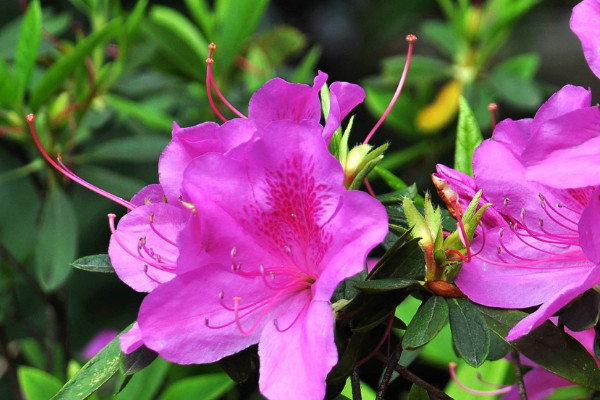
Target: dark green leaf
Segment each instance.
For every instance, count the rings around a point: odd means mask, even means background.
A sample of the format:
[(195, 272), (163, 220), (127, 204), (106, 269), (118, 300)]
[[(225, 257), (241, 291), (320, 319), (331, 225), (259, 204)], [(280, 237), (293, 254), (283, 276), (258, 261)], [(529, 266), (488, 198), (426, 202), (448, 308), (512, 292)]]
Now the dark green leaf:
[(422, 30), (427, 39), (441, 52), (453, 58), (459, 50), (460, 44), (459, 46), (460, 40), (450, 25), (442, 22), (434, 21), (428, 21), (422, 24)]
[(468, 364), (474, 367), (480, 366), (486, 359), (489, 353), (490, 345), (490, 333), (485, 321), (473, 304), (466, 299), (461, 298), (455, 299), (448, 299), (450, 325), (453, 343), (460, 357), (464, 359)]
[(76, 216), (70, 198), (66, 196), (62, 189), (56, 185), (51, 185), (48, 196), (43, 208), (37, 235), (37, 244), (35, 248), (35, 270), (38, 280), (43, 288), (48, 291), (52, 291), (64, 283), (71, 271), (70, 264), (76, 256), (78, 232)]
[(573, 331), (583, 331), (593, 327), (598, 323), (600, 315), (600, 293), (593, 289), (590, 289), (585, 292), (566, 306), (559, 312), (560, 320), (566, 327)]
[(391, 189), (397, 191), (407, 189), (408, 187), (405, 182), (390, 171), (380, 166), (376, 166), (374, 169), (375, 172), (378, 173)]
[(381, 279), (379, 280), (370, 280), (359, 282), (354, 282), (353, 286), (360, 291), (366, 293), (378, 293), (391, 291), (395, 290), (404, 289), (413, 286), (421, 286), (417, 280), (409, 279)]
[(343, 384), (350, 375), (351, 375), (360, 354), (362, 343), (369, 332), (355, 332), (350, 338), (344, 351), (339, 358), (338, 362), (329, 373), (327, 377), (327, 384)]
[(459, 114), (457, 131), (455, 157), (455, 169), (472, 176), (473, 174), (472, 159), (475, 149), (483, 140), (481, 132), (476, 120), (470, 107), (465, 98), (461, 97), (459, 101)]
[(416, 349), (428, 343), (435, 338), (448, 321), (449, 310), (447, 302), (443, 297), (437, 296), (433, 296), (426, 301), (419, 309), (411, 321), (402, 339), (402, 345), (404, 349)]
[(53, 396), (62, 386), (61, 382), (55, 377), (44, 371), (39, 369), (25, 366), (18, 367), (18, 375), (19, 383), (27, 399), (28, 400), (47, 400)]
[(92, 160), (99, 161), (144, 162), (151, 162), (155, 163), (169, 141), (166, 136), (152, 136), (148, 135), (143, 137), (123, 137), (110, 140), (99, 144), (88, 152), (78, 158), (79, 163), (84, 158), (86, 162)]
[(430, 398), (426, 390), (423, 388), (415, 384), (413, 384), (409, 393), (409, 395), (408, 400), (429, 400)]
[[(549, 371), (563, 377), (568, 380), (591, 389), (600, 390), (600, 371), (593, 358), (579, 342), (549, 322), (546, 322), (527, 335), (511, 342), (510, 345), (522, 354)], [(483, 315), (490, 329), (502, 337), (506, 337), (511, 329), (522, 319), (528, 315), (522, 311), (497, 309), (480, 306), (476, 306), (478, 311)]]
[(218, 361), (219, 366), (238, 384), (245, 382), (248, 378), (258, 367), (258, 361), (257, 346), (252, 346), (235, 354), (225, 357)]
[(594, 340), (594, 344), (593, 349), (596, 359), (600, 360), (600, 326), (596, 326), (594, 329), (595, 335)]
[(82, 165), (78, 170), (81, 176), (89, 182), (93, 182), (98, 186), (111, 193), (117, 194), (123, 198), (130, 198), (146, 185), (144, 181), (119, 172), (100, 167), (89, 165)]
[(42, 27), (42, 17), (41, 8), (38, 0), (29, 3), (22, 25), (16, 50), (15, 59), (15, 69), (17, 90), (19, 101), (22, 101), (23, 95), (31, 80), (33, 73), (41, 39)]
[(122, 360), (122, 369), (124, 374), (127, 375), (135, 374), (137, 372), (145, 368), (149, 365), (158, 357), (157, 353), (147, 348), (147, 347), (143, 345), (131, 353), (123, 355)]
[(208, 43), (201, 32), (186, 18), (182, 14), (169, 7), (155, 6), (151, 9), (149, 17), (151, 21), (155, 24), (163, 27), (167, 29), (176, 37), (189, 45), (194, 53), (195, 59), (205, 59), (208, 52)]
[(14, 106), (17, 101), (18, 92), (17, 87), (14, 83), (15, 79), (13, 74), (10, 68), (5, 61), (0, 58), (0, 74), (3, 78), (0, 81), (0, 104), (5, 106), (10, 107)]
[(215, 374), (206, 374), (180, 380), (169, 387), (159, 399), (160, 400), (202, 399), (205, 400), (215, 400), (219, 398), (229, 391), (234, 386), (234, 382), (225, 374), (221, 373)]
[(498, 360), (505, 357), (511, 349), (510, 345), (505, 341), (505, 339), (492, 330), (490, 330), (490, 350), (486, 360), (493, 361)]
[[(402, 189), (400, 189), (393, 192), (377, 196), (377, 199), (385, 205), (394, 205), (401, 206), (404, 200), (405, 198), (414, 199), (418, 197), (418, 190), (415, 183)], [(402, 206), (398, 210), (404, 218), (404, 212)]]
[(99, 45), (115, 34), (121, 27), (121, 19), (116, 19), (105, 25), (102, 29), (93, 33), (79, 43), (66, 54), (61, 57), (42, 77), (32, 90), (31, 95), (30, 106), (33, 111), (37, 111), (41, 105), (49, 99), (54, 93), (73, 72), (78, 67), (82, 65), (86, 57), (90, 56), (93, 50)]
[(109, 256), (106, 254), (95, 255), (87, 256), (80, 258), (72, 262), (71, 265), (72, 266), (79, 269), (91, 272), (111, 273), (115, 272), (110, 260)]
[(161, 358), (159, 358), (154, 360), (149, 366), (140, 372), (136, 373), (128, 383), (125, 388), (120, 391), (118, 395), (114, 397), (114, 400), (128, 400), (132, 399), (139, 400), (149, 400), (154, 398), (154, 396), (161, 387), (163, 383), (170, 364)]
[(489, 80), (493, 89), (498, 97), (510, 103), (515, 106), (523, 108), (535, 108), (542, 102), (542, 91), (535, 83), (530, 80), (522, 78), (522, 77), (505, 73), (493, 73)]
[(121, 353), (119, 345), (119, 336), (108, 344), (89, 361), (85, 364), (77, 374), (69, 380), (51, 400), (81, 400), (85, 399), (93, 393), (117, 372), (119, 369), (121, 358)]
[(530, 80), (533, 79), (540, 65), (540, 56), (535, 53), (531, 53), (527, 54), (524, 54), (513, 57), (495, 67), (493, 71), (495, 73), (501, 73), (516, 76), (526, 80)]

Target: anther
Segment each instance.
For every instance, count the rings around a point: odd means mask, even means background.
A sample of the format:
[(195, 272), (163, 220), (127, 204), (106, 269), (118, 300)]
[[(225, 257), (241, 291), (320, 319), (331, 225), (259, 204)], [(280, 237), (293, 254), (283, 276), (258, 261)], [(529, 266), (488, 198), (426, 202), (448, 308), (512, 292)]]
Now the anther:
[(406, 36), (406, 41), (412, 43), (416, 41), (417, 41), (417, 36), (413, 34), (410, 34)]
[(488, 110), (489, 110), (491, 114), (492, 124), (492, 129), (496, 129), (495, 128), (497, 124), (497, 114), (496, 114), (498, 107), (496, 103), (490, 103), (488, 106)]
[(236, 257), (237, 253), (237, 248), (235, 245), (231, 250), (230, 254), (232, 258)]
[(289, 246), (285, 245), (287, 246), (284, 246), (284, 252), (287, 254), (285, 255), (289, 255), (291, 254), (291, 250)]
[(222, 289), (219, 293), (219, 295), (218, 295), (221, 300), (225, 299), (224, 298), (224, 292)]
[(291, 218), (295, 220), (297, 218), (295, 214), (293, 213), (290, 214)]
[(154, 221), (154, 213), (151, 213), (149, 217), (150, 224), (151, 223), (155, 222)]
[(511, 200), (507, 197), (505, 197), (503, 204), (504, 202), (504, 206), (508, 206), (510, 201)]

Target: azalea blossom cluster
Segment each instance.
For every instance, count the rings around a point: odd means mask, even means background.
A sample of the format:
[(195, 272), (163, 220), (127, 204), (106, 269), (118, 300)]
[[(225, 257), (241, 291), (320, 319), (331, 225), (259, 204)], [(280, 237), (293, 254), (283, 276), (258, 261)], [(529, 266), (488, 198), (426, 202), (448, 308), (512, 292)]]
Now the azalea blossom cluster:
[[(529, 333), (585, 292), (600, 285), (600, 168), (600, 108), (593, 103), (590, 89), (567, 85), (552, 96), (537, 112), (534, 118), (515, 121), (508, 119), (501, 122), (495, 127), (492, 138), (483, 142), (476, 150), (473, 159), (473, 177), (440, 164), (433, 176), (434, 182), (448, 187), (457, 197), (460, 207), (466, 207), (481, 189), (480, 205), (492, 204), (483, 215), (477, 236), (470, 245), (473, 252), (455, 279), (456, 284), (470, 300), (488, 306), (503, 308), (524, 308), (539, 306), (536, 310), (513, 327), (506, 339), (515, 340)], [(600, 0), (585, 0), (574, 8), (570, 24), (571, 28), (581, 41), (585, 57), (592, 71), (600, 78)], [(529, 394), (543, 399), (553, 388), (568, 385), (567, 381), (537, 367), (525, 379)], [(593, 331), (571, 333), (592, 352)], [(516, 390), (508, 398), (518, 398)]]

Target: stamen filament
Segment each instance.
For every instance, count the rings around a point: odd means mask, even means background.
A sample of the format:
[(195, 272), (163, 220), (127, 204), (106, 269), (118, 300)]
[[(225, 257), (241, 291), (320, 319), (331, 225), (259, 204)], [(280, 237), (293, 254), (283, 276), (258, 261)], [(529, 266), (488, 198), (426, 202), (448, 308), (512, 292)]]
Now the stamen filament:
[(177, 244), (166, 237), (162, 234), (155, 228), (153, 223), (154, 219), (154, 214), (153, 212), (150, 216), (150, 222), (149, 224), (153, 232), (159, 237), (166, 242), (176, 247), (177, 247)]
[(407, 75), (411, 60), (412, 56), (414, 42), (418, 39), (415, 35), (409, 34), (405, 39), (409, 42), (408, 47), (406, 60), (403, 72), (393, 97), (388, 106), (378, 121), (369, 133), (363, 143), (367, 145), (371, 138), (385, 119), (386, 119), (402, 91)]
[(472, 394), (484, 396), (489, 395), (499, 395), (508, 393), (512, 390), (512, 386), (508, 386), (500, 389), (490, 390), (483, 391), (470, 388), (462, 383), (458, 378), (456, 374), (456, 363), (451, 362), (449, 365), (449, 369), (452, 380), (462, 389)]
[(309, 297), (308, 297), (305, 302), (303, 306), (294, 319), (287, 328), (281, 329), (278, 324), (278, 320), (276, 319), (275, 318), (273, 322), (277, 331), (282, 333), (288, 330), (295, 324), (311, 302), (311, 298)]
[(26, 118), (30, 129), (30, 132), (38, 149), (42, 155), (55, 169), (68, 178), (74, 181), (84, 187), (114, 202), (123, 206), (131, 211), (137, 207), (129, 202), (119, 197), (97, 187), (82, 179), (67, 168), (62, 162), (60, 155), (58, 157), (58, 163), (55, 162), (44, 149), (40, 142), (34, 127), (35, 115), (33, 114), (28, 114)]
[(207, 96), (212, 109), (223, 122), (226, 122), (227, 120), (220, 112), (216, 107), (213, 101), (212, 96), (211, 88), (213, 89), (221, 101), (234, 113), (240, 118), (247, 119), (247, 117), (235, 108), (224, 96), (218, 87), (214, 78), (212, 71), (212, 64), (214, 64), (213, 54), (217, 47), (214, 43), (210, 43), (208, 47), (209, 47), (209, 52), (207, 60), (206, 58), (207, 68), (206, 84)]

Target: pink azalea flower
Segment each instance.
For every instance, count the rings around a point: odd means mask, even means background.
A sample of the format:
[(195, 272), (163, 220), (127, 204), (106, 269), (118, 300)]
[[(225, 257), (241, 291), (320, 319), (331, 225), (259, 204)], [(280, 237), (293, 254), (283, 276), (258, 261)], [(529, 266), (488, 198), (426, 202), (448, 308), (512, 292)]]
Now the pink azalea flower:
[(168, 360), (181, 364), (213, 362), (258, 343), (260, 362), (260, 390), (268, 398), (322, 399), (325, 393), (325, 377), (338, 360), (333, 334), (334, 317), (329, 300), (339, 282), (363, 270), (368, 252), (383, 239), (387, 231), (386, 211), (380, 203), (365, 193), (344, 190), (342, 165), (328, 153), (321, 126), (310, 119), (299, 122), (286, 120), (269, 123), (257, 132), (257, 139), (240, 146), (227, 154), (210, 153), (197, 158), (184, 170), (183, 195), (198, 211), (178, 237), (180, 252), (176, 277), (153, 290), (143, 301), (138, 318), (144, 344)]
[(97, 333), (84, 348), (81, 353), (85, 359), (90, 359), (93, 357), (118, 335), (119, 331), (109, 329), (103, 330)]
[(600, 110), (592, 105), (590, 92), (580, 87), (566, 86), (548, 100), (538, 111), (535, 118), (517, 121), (507, 120), (497, 125), (492, 139), (484, 141), (476, 151), (473, 159), (474, 179), (462, 174), (457, 184), (456, 175), (443, 166), (438, 168), (438, 176), (446, 179), (464, 201), (471, 200), (474, 190), (482, 189), (486, 200), (493, 203), (495, 211), (482, 226), (482, 231), (471, 246), (476, 250), (483, 248), (472, 260), (464, 265), (456, 280), (457, 285), (472, 301), (489, 306), (505, 308), (523, 308), (541, 305), (538, 309), (518, 323), (510, 332), (507, 339), (513, 340), (530, 332), (583, 292), (600, 283), (600, 176), (597, 165), (600, 149), (596, 143), (599, 138)]
[(585, 0), (574, 7), (570, 22), (570, 26), (572, 30), (578, 37), (582, 44), (584, 55), (591, 69), (596, 76), (600, 78), (600, 33), (598, 29), (598, 25), (600, 20), (600, 0)]

